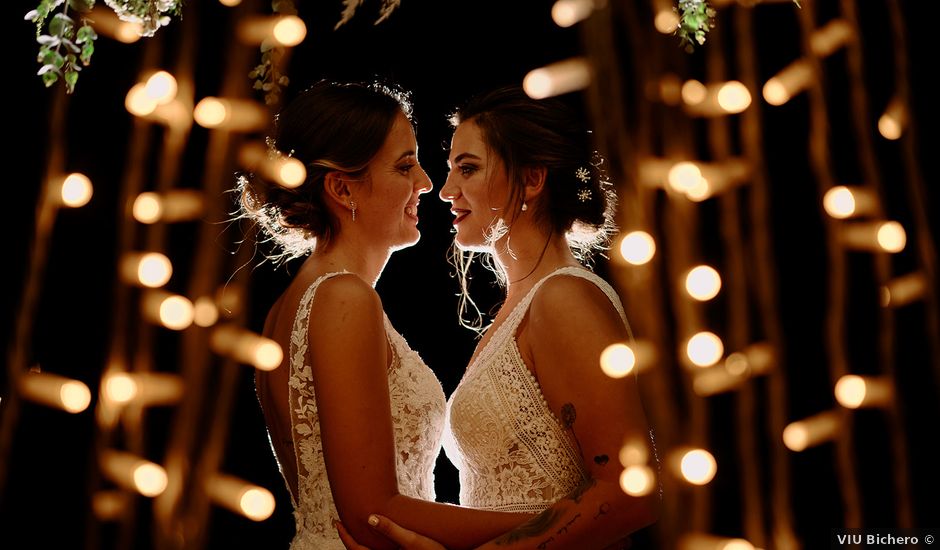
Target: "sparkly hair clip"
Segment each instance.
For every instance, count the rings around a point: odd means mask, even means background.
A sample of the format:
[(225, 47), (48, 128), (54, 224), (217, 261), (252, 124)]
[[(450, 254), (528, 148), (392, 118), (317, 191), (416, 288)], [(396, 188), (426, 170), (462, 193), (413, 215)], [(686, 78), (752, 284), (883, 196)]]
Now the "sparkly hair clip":
[[(575, 172), (575, 177), (580, 180), (583, 184), (587, 184), (590, 180), (590, 173), (588, 169), (584, 167), (579, 167)], [(583, 203), (592, 199), (592, 190), (586, 186), (580, 189), (577, 194), (578, 200)]]
[[(268, 157), (271, 160), (275, 160), (285, 155), (277, 148), (276, 143), (273, 137), (268, 136), (264, 139), (267, 147)], [(287, 155), (288, 158), (292, 158), (295, 151), (294, 149), (291, 149)]]

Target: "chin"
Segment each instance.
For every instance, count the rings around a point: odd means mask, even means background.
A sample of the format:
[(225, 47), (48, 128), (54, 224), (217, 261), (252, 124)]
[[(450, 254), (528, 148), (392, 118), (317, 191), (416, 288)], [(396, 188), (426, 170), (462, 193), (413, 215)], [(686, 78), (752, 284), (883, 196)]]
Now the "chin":
[(493, 250), (492, 244), (488, 242), (481, 236), (475, 239), (462, 238), (459, 232), (455, 237), (455, 243), (460, 250), (468, 252), (487, 253), (492, 252)]
[(400, 239), (398, 243), (394, 244), (390, 247), (390, 250), (395, 251), (407, 248), (413, 246), (419, 242), (420, 238), (420, 232), (416, 228), (408, 235), (404, 236)]

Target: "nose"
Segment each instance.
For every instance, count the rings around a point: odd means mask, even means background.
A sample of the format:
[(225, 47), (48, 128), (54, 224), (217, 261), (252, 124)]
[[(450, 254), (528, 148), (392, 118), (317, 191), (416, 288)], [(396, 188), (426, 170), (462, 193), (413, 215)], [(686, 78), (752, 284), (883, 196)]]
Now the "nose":
[(442, 201), (449, 202), (453, 202), (459, 195), (459, 188), (452, 179), (455, 171), (453, 169), (448, 175), (444, 185), (439, 192), (439, 196)]
[(417, 190), (419, 195), (429, 192), (433, 189), (433, 183), (423, 168), (420, 168), (420, 173), (417, 179), (416, 184), (418, 186)]

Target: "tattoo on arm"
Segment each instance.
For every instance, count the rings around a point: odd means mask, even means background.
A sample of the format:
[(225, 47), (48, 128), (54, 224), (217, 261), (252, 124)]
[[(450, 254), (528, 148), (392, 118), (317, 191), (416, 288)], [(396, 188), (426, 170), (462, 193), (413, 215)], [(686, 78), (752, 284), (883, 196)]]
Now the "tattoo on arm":
[(588, 490), (596, 485), (596, 480), (592, 478), (585, 478), (579, 486), (574, 489), (567, 497), (577, 503), (580, 503), (580, 501), (583, 496)]
[(606, 502), (603, 502), (600, 507), (597, 514), (593, 516), (595, 520), (599, 518), (603, 515), (605, 515), (610, 512), (611, 508), (610, 504)]
[(555, 525), (562, 514), (561, 510), (549, 508), (535, 517), (494, 540), (495, 545), (506, 545), (514, 542), (546, 533)]
[(583, 457), (583, 452), (581, 448), (580, 443), (573, 429), (574, 423), (577, 417), (576, 409), (572, 403), (565, 403), (561, 408), (561, 420), (564, 428), (571, 432), (571, 436), (578, 447), (579, 452)]

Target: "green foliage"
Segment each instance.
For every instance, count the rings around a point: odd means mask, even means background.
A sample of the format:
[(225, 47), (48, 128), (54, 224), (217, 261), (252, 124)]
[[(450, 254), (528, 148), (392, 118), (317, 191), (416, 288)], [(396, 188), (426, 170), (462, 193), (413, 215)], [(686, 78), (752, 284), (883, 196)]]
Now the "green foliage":
[[(36, 9), (26, 14), (25, 19), (36, 24), (39, 49), (37, 60), (41, 65), (38, 73), (46, 87), (50, 87), (61, 78), (65, 83), (67, 94), (73, 92), (83, 65), (89, 65), (94, 51), (94, 40), (98, 37), (87, 21), (82, 20), (81, 26), (67, 13), (70, 7), (76, 11), (89, 11), (94, 4), (94, 0), (42, 0)], [(49, 17), (51, 12), (62, 5), (62, 11)]]
[(710, 7), (705, 0), (679, 0), (678, 9), (680, 17), (680, 21), (677, 33), (680, 39), (680, 44), (684, 46), (685, 50), (690, 53), (694, 51), (695, 45), (704, 45), (706, 32), (714, 27), (715, 10)]
[[(281, 60), (284, 54), (283, 48), (274, 45), (266, 41), (261, 44), (261, 62), (250, 71), (248, 77), (254, 80), (253, 89), (263, 91), (266, 105), (276, 105), (280, 100), (283, 88), (289, 85), (289, 78), (281, 72)], [(272, 8), (275, 13), (285, 16), (298, 14), (293, 0), (272, 0)]]

